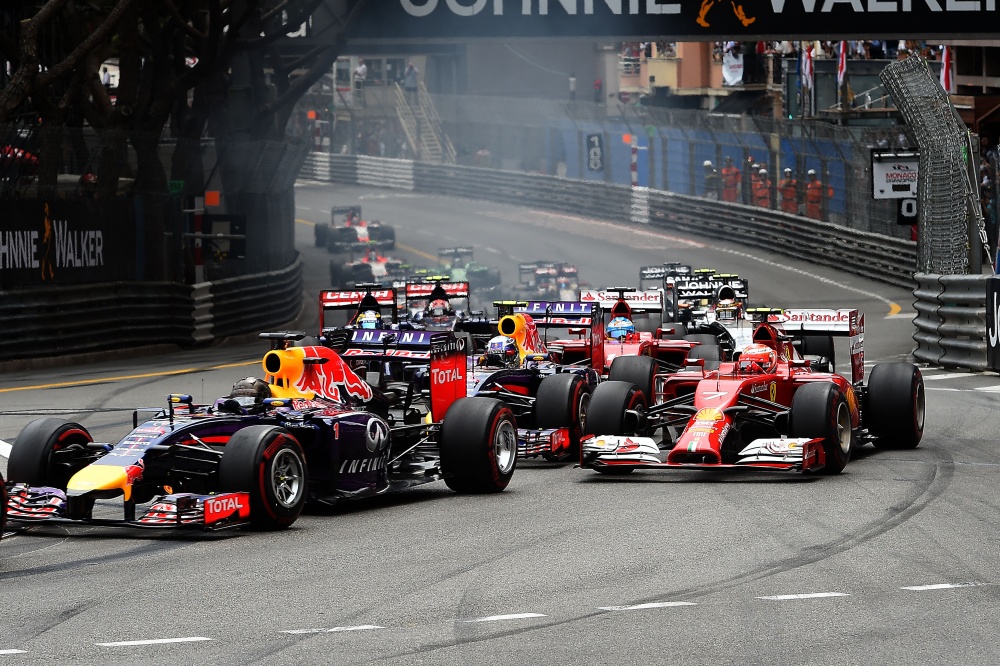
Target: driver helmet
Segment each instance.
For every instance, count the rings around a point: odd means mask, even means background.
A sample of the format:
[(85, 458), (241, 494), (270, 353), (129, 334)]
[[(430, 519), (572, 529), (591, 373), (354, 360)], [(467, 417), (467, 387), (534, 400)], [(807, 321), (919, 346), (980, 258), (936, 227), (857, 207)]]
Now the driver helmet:
[(777, 353), (771, 348), (765, 345), (759, 344), (755, 344), (747, 346), (739, 357), (739, 369), (741, 373), (764, 374), (772, 373), (776, 369), (777, 363)]
[(378, 312), (372, 310), (368, 310), (359, 315), (357, 322), (357, 326), (362, 329), (371, 330), (380, 328), (381, 318)]
[(518, 346), (514, 338), (501, 335), (491, 338), (487, 346), (486, 359), (486, 365), (497, 367), (518, 367), (520, 359)]
[(247, 377), (237, 381), (233, 386), (229, 398), (233, 399), (243, 408), (248, 409), (261, 406), (264, 400), (271, 397), (271, 392), (268, 384), (263, 379), (252, 377)]
[(436, 317), (440, 317), (449, 314), (450, 307), (448, 301), (441, 299), (430, 302), (428, 309), (429, 316)]
[(631, 320), (623, 316), (619, 316), (611, 320), (606, 330), (608, 337), (612, 339), (622, 339), (635, 332), (635, 326)]

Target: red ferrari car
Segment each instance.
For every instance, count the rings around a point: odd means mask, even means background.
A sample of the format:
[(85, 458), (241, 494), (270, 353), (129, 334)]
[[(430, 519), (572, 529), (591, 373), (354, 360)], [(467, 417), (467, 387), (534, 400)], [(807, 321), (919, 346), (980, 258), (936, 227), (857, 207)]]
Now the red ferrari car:
[[(925, 399), (923, 379), (917, 366), (907, 363), (876, 364), (864, 382), (863, 348), (864, 316), (855, 310), (799, 310), (789, 325), (798, 331), (850, 336), (852, 379), (832, 373), (814, 371), (794, 347), (781, 322), (791, 319), (780, 310), (769, 310), (755, 327), (751, 345), (717, 370), (707, 371), (700, 360), (689, 361), (688, 369), (664, 377), (652, 402), (632, 383), (610, 381), (600, 384), (593, 394), (585, 429), (590, 436), (582, 442), (582, 466), (604, 473), (627, 473), (637, 468), (676, 469), (740, 469), (836, 473), (842, 472), (855, 448), (871, 441), (877, 448), (912, 448), (918, 445), (924, 429)], [(681, 432), (673, 443), (671, 433), (677, 429)]]

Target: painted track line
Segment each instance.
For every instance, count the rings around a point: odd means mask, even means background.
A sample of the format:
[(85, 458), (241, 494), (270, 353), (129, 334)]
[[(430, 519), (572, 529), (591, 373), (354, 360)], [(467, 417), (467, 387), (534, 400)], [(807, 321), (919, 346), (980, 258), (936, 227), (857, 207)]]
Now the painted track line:
[(0, 655), (19, 654), (23, 654), (27, 652), (25, 650), (13, 649), (4, 649), (0, 651)]
[(520, 613), (518, 614), (511, 614), (488, 616), (479, 618), (455, 620), (458, 622), (467, 623), (477, 623), (501, 621), (507, 620), (526, 619), (545, 617), (548, 617), (546, 615), (537, 613)]
[(774, 600), (778, 601), (822, 598), (835, 597), (842, 597), (851, 596), (845, 593), (831, 592), (820, 592), (818, 593), (794, 594), (783, 595), (765, 596), (756, 597), (759, 599), (766, 600)]
[(0, 439), (0, 456), (5, 458), (9, 458), (11, 453), (12, 445)]
[(987, 583), (973, 582), (962, 582), (964, 583), (944, 584), (934, 584), (902, 587), (901, 590), (919, 591), (923, 591), (947, 589), (952, 589), (972, 587), (987, 585)]
[(954, 372), (952, 373), (936, 374), (923, 377), (924, 381), (931, 381), (974, 376), (974, 373), (966, 372)]
[(180, 638), (156, 639), (129, 641), (125, 641), (102, 643), (95, 643), (95, 645), (109, 647), (136, 646), (164, 644), (194, 642), (210, 641), (214, 639), (204, 637), (184, 637)]
[(384, 626), (374, 625), (359, 625), (357, 626), (350, 626), (327, 628), (284, 630), (279, 633), (296, 635), (309, 634), (330, 633), (384, 629)]
[(632, 605), (619, 606), (599, 607), (599, 610), (612, 611), (617, 611), (640, 610), (658, 608), (693, 606), (698, 604), (692, 602), (654, 602)]

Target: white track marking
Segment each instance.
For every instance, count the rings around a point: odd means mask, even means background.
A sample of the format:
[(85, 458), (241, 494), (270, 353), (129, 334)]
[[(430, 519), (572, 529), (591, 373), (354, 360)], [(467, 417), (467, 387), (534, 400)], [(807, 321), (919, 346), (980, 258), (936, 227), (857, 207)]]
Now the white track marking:
[(951, 379), (961, 377), (967, 377), (976, 376), (971, 372), (952, 372), (954, 373), (949, 373), (927, 376), (924, 377), (924, 381), (930, 381), (947, 379)]
[(849, 595), (845, 593), (831, 592), (820, 592), (818, 593), (794, 594), (785, 595), (763, 596), (757, 597), (758, 599), (767, 600), (774, 600), (778, 601), (822, 598), (833, 597), (844, 597)]
[(987, 386), (985, 387), (978, 387), (973, 390), (985, 392), (1000, 392), (1000, 386)]
[(331, 633), (341, 632), (360, 631), (384, 629), (384, 626), (374, 625), (359, 625), (357, 626), (351, 626), (327, 628), (302, 629), (292, 630), (283, 630), (281, 633), (297, 635), (306, 634)]
[(641, 610), (646, 609), (672, 607), (689, 606), (697, 605), (692, 602), (654, 602), (649, 603), (621, 606), (599, 607), (599, 610), (614, 611)]
[(311, 211), (315, 209), (311, 207), (301, 206), (296, 206), (296, 210)]
[(884, 319), (905, 319), (912, 320), (916, 316), (916, 312), (901, 312), (894, 314), (885, 316)]
[(0, 655), (17, 654), (22, 654), (27, 652), (25, 650), (11, 649), (0, 650)]
[(11, 451), (12, 445), (4, 441), (0, 440), (0, 456), (5, 458), (9, 458)]
[(156, 639), (145, 640), (125, 641), (102, 643), (97, 643), (94, 645), (110, 647), (133, 646), (178, 643), (193, 642), (210, 641), (214, 639), (204, 637), (184, 637), (180, 638)]
[(457, 620), (458, 622), (469, 623), (476, 623), (502, 621), (507, 620), (526, 619), (544, 617), (547, 615), (535, 613), (520, 613), (518, 614), (510, 614), (489, 616), (480, 618)]
[(972, 582), (962, 582), (964, 583), (946, 584), (934, 584), (902, 587), (901, 590), (920, 591), (950, 589), (981, 586), (986, 585), (986, 583)]

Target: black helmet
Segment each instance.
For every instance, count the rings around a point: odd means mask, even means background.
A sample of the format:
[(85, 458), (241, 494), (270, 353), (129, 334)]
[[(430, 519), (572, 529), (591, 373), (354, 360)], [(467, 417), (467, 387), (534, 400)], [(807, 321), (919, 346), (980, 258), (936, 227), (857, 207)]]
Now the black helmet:
[(236, 400), (239, 405), (245, 408), (260, 406), (264, 400), (271, 397), (269, 385), (263, 380), (255, 377), (247, 377), (238, 381), (234, 384), (229, 397)]

